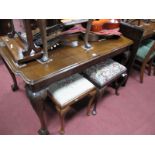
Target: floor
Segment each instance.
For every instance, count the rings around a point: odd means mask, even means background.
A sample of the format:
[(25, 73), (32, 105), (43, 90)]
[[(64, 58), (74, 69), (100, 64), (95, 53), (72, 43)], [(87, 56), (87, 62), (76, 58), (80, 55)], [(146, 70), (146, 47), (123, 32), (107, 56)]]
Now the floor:
[[(143, 85), (139, 83), (139, 72), (134, 70), (133, 70), (132, 74), (129, 79), (126, 87), (122, 87), (120, 90), (120, 95), (116, 96), (113, 89), (109, 88), (105, 93), (102, 100), (98, 103), (97, 112), (97, 116), (86, 116), (86, 101), (84, 100), (76, 105), (69, 113), (66, 117), (65, 122), (66, 135), (96, 135), (103, 134), (101, 135), (134, 134), (155, 134), (155, 76), (149, 76), (145, 74)], [(28, 99), (24, 91), (24, 82), (17, 76), (18, 84), (20, 89), (16, 92), (12, 92), (10, 88), (12, 81), (3, 63), (0, 61), (0, 84), (1, 88), (0, 93), (0, 135), (21, 135), (26, 134), (35, 135), (40, 126), (38, 119), (30, 104)], [(56, 112), (48, 102), (46, 110), (46, 115), (49, 132), (53, 135), (58, 134), (59, 125), (59, 118)]]

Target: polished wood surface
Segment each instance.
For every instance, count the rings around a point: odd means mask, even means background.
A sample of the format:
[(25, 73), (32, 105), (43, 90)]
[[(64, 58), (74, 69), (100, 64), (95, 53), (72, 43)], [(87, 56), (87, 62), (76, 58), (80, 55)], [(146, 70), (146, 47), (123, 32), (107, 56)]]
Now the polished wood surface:
[[(38, 131), (39, 134), (49, 134), (47, 126), (44, 115), (45, 105), (45, 100), (47, 97), (47, 93), (48, 87), (52, 83), (59, 80), (76, 73), (80, 72), (89, 67), (100, 62), (109, 57), (113, 57), (126, 51), (129, 49), (130, 51), (130, 55), (128, 60), (126, 64), (128, 74), (130, 73), (135, 57), (143, 32), (140, 28), (130, 25), (126, 23), (120, 23), (120, 30), (122, 35), (119, 39), (107, 40), (92, 43), (93, 49), (87, 51), (81, 47), (85, 44), (81, 41), (78, 47), (72, 48), (74, 47), (63, 47), (57, 48), (49, 53), (49, 56), (52, 61), (45, 64), (41, 64), (41, 63), (37, 61), (33, 61), (28, 63), (23, 66), (18, 66), (13, 59), (9, 49), (5, 46), (6, 47), (0, 47), (0, 54), (5, 62), (6, 66), (11, 69), (10, 70), (11, 77), (14, 73), (16, 75), (20, 75), (26, 83), (25, 89), (26, 93), (35, 112), (40, 122), (40, 127)], [(16, 85), (16, 80), (13, 84)]]
[[(144, 31), (143, 35), (142, 40), (148, 39), (154, 36), (155, 34), (155, 22), (148, 21), (150, 22), (147, 23), (143, 21), (145, 20), (140, 20), (139, 28), (140, 27), (145, 30)], [(136, 23), (136, 22), (132, 24), (138, 25)]]
[(144, 23), (143, 21), (142, 26), (143, 24), (142, 28), (144, 29), (143, 40), (146, 39), (153, 37), (155, 34), (155, 23), (154, 22)]
[[(80, 42), (79, 46), (74, 48), (70, 47), (65, 47), (57, 49), (53, 51), (49, 52), (49, 58), (52, 60), (47, 63), (43, 64), (37, 61), (30, 62), (25, 65), (26, 66), (20, 67), (13, 61), (13, 60), (8, 48), (4, 47), (1, 47), (0, 52), (0, 53), (15, 75), (20, 75), (27, 84), (32, 85), (43, 82), (45, 80), (53, 78), (53, 81), (58, 80), (58, 76), (57, 75), (63, 74), (68, 71), (68, 76), (74, 72), (79, 72), (81, 71), (76, 68), (82, 66), (84, 67), (80, 69), (84, 69), (88, 67), (94, 63), (95, 64), (97, 60), (102, 61), (104, 57), (105, 58), (109, 56), (113, 56), (117, 54), (126, 48), (127, 48), (133, 44), (133, 41), (123, 36), (122, 35), (119, 39), (113, 40), (106, 40), (99, 42), (92, 43), (93, 49), (86, 51), (86, 50), (82, 48), (82, 42)], [(14, 46), (14, 39), (10, 39), (10, 41)], [(18, 46), (12, 50), (21, 50)], [(22, 46), (22, 41), (21, 43), (18, 39), (20, 45)], [(57, 78), (55, 80), (54, 77), (55, 77)]]
[[(118, 39), (104, 40), (100, 42), (94, 42), (90, 44), (94, 47), (91, 50), (87, 51), (81, 47), (84, 45), (84, 42), (80, 42), (78, 47), (73, 48), (73, 47), (61, 47), (49, 52), (49, 58), (52, 60), (47, 63), (42, 64), (36, 60), (28, 63), (22, 66), (18, 66), (15, 62), (7, 46), (3, 47), (0, 47), (0, 54), (5, 62), (6, 66), (10, 69), (11, 74), (20, 75), (26, 84), (25, 89), (27, 95), (33, 108), (37, 115), (41, 125), (38, 132), (40, 134), (49, 134), (47, 126), (44, 115), (45, 105), (45, 101), (47, 94), (48, 87), (52, 83), (59, 80), (69, 76), (75, 73), (79, 73), (90, 66), (98, 63), (109, 57), (112, 57), (122, 53), (130, 49), (130, 55), (127, 63), (126, 64), (128, 75), (131, 70), (135, 57), (143, 32), (142, 30), (134, 26), (124, 23), (120, 23), (120, 29), (122, 36)], [(22, 44), (20, 41), (18, 44)]]
[(42, 53), (40, 52), (39, 54), (39, 52), (32, 55), (33, 56), (25, 55), (23, 54), (26, 53), (27, 48), (26, 45), (23, 44), (19, 38), (15, 38), (13, 39), (9, 38), (6, 36), (3, 37), (1, 37), (1, 38), (5, 43), (10, 52), (10, 53), (12, 56), (15, 62), (19, 64), (23, 64), (23, 63), (31, 61), (37, 58), (38, 58), (42, 57)]

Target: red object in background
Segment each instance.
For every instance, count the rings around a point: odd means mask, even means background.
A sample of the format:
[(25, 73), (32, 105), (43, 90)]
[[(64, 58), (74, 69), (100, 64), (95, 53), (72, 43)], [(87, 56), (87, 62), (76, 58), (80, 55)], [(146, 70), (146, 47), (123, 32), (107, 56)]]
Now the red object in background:
[(103, 30), (103, 24), (107, 23), (108, 21), (109, 23), (109, 19), (100, 19), (98, 20), (94, 20), (92, 23), (91, 31), (95, 32), (99, 32), (99, 31)]
[(120, 24), (118, 19), (97, 19), (99, 20), (94, 20), (92, 23), (91, 31), (95, 32), (99, 32), (103, 30), (104, 29), (114, 29), (119, 28), (119, 26)]
[(104, 24), (103, 25), (103, 29), (115, 29), (119, 28), (120, 25), (119, 20), (115, 19), (110, 19), (112, 20), (108, 20), (110, 21)]
[(119, 28), (115, 28), (117, 29), (104, 29), (99, 32), (93, 32), (98, 35), (101, 35), (104, 36), (102, 35), (107, 36), (120, 36), (121, 34), (121, 32), (119, 32)]

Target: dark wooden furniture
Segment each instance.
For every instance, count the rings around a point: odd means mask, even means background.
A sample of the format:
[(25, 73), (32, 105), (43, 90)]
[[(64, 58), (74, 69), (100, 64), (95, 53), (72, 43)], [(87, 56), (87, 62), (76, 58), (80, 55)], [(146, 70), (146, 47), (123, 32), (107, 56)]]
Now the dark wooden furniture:
[[(142, 28), (144, 32), (142, 37), (141, 41), (143, 41), (147, 39), (151, 38), (155, 36), (155, 22), (153, 22), (150, 20), (147, 22), (143, 21), (145, 20), (140, 20), (136, 19), (138, 20), (135, 20), (130, 24), (135, 25), (136, 25), (138, 26), (139, 25), (141, 26), (139, 27)], [(139, 24), (137, 25), (137, 22), (138, 21), (139, 21), (140, 24)]]
[[(14, 34), (17, 32), (15, 32), (13, 24), (12, 24), (13, 29), (12, 36), (12, 37), (10, 37), (10, 34), (8, 35), (9, 37), (4, 36), (4, 37), (0, 38), (6, 43), (6, 46), (10, 49), (10, 53), (11, 53), (13, 57), (15, 62), (19, 64), (22, 64), (35, 59), (40, 58), (42, 57), (43, 53), (41, 52), (41, 48), (36, 48), (33, 42), (33, 37), (32, 28), (30, 20), (27, 19), (23, 20), (23, 22), (25, 27), (26, 35), (26, 41), (23, 41), (24, 39), (22, 40), (23, 42), (23, 44), (20, 44), (20, 42), (18, 42), (19, 37), (18, 39), (15, 39), (11, 40), (11, 42), (15, 42), (14, 43), (10, 43), (10, 39), (11, 38), (13, 38)], [(18, 45), (18, 46), (15, 45), (19, 44)], [(15, 48), (18, 47), (18, 49)], [(13, 23), (13, 19), (12, 22)], [(16, 43), (17, 42), (19, 43)]]
[(143, 83), (145, 68), (148, 67), (148, 75), (151, 75), (151, 69), (153, 65), (153, 62), (155, 58), (155, 41), (153, 40), (149, 40), (144, 44), (142, 44), (139, 48), (139, 49), (137, 53), (136, 60), (141, 63), (140, 72), (140, 83)]
[(130, 75), (132, 67), (134, 63), (137, 51), (143, 36), (144, 31), (142, 31), (144, 30), (134, 25), (132, 25), (125, 23), (121, 23), (120, 26), (120, 30), (123, 34), (125, 36), (133, 40), (134, 42), (133, 46), (130, 49), (129, 58), (126, 63), (125, 66), (127, 67), (127, 71), (128, 75)]
[(155, 22), (148, 21), (150, 22), (149, 23), (145, 23), (142, 21), (141, 20), (142, 26), (143, 31), (144, 29), (144, 35), (143, 33), (142, 41), (143, 41), (150, 38), (155, 37)]
[[(37, 115), (39, 119), (42, 127), (38, 130), (39, 134), (47, 134), (49, 133), (47, 129), (46, 122), (44, 118), (44, 108), (45, 106), (44, 101), (47, 96), (47, 92), (48, 86), (56, 81), (60, 80), (69, 76), (75, 73), (79, 73), (90, 66), (103, 61), (104, 59), (115, 56), (121, 53), (130, 49), (131, 52), (129, 60), (126, 66), (129, 73), (135, 58), (136, 51), (138, 47), (139, 39), (143, 32), (139, 29), (134, 27), (127, 24), (122, 23), (120, 28), (123, 35), (118, 39), (110, 40), (106, 40), (99, 42), (95, 42), (91, 44), (94, 47), (88, 51), (88, 52), (82, 48), (83, 42), (81, 41), (78, 47), (74, 48), (69, 47), (65, 47), (53, 50), (54, 51), (49, 52), (49, 58), (53, 60), (45, 64), (38, 61), (33, 61), (21, 66), (18, 66), (12, 57), (8, 48), (6, 47), (0, 47), (0, 53), (5, 63), (9, 70), (12, 75), (19, 75), (23, 79), (26, 84), (26, 92)], [(14, 82), (15, 86), (17, 84), (16, 79)], [(19, 44), (23, 43), (19, 41)], [(13, 42), (14, 39), (9, 43)], [(20, 45), (15, 45), (18, 47)]]
[(13, 24), (11, 19), (0, 19), (0, 36), (7, 35), (7, 34), (12, 32), (13, 30), (13, 26), (12, 28)]
[(155, 77), (155, 64), (154, 61), (152, 67), (153, 65), (153, 74)]
[[(142, 28), (144, 32), (142, 37), (141, 40), (140, 44), (142, 44), (149, 39), (155, 39), (155, 22), (152, 22), (152, 20), (147, 20), (147, 22), (143, 20), (138, 20), (140, 24), (139, 24), (141, 28)], [(143, 75), (145, 66), (149, 67), (148, 68), (148, 75), (152, 74), (151, 73), (151, 69), (153, 65), (154, 68), (154, 72), (155, 74), (154, 59), (152, 59), (149, 61), (148, 62), (150, 53), (153, 53), (150, 51), (147, 56), (145, 60), (143, 62), (141, 67), (140, 80), (141, 84), (143, 81)], [(132, 21), (134, 22), (131, 24), (136, 25), (136, 21)], [(146, 63), (147, 61), (147, 65)]]
[[(83, 71), (82, 74), (90, 81), (96, 86), (98, 95), (98, 102), (100, 98), (101, 99), (103, 92), (107, 86), (111, 86), (115, 89), (115, 93), (118, 97), (119, 93), (118, 92), (119, 87), (123, 85), (127, 78), (127, 71), (126, 67), (121, 64), (117, 62), (112, 59), (107, 59), (100, 63), (92, 66)], [(95, 102), (94, 107), (92, 113), (94, 115), (96, 115), (96, 108), (97, 102)]]

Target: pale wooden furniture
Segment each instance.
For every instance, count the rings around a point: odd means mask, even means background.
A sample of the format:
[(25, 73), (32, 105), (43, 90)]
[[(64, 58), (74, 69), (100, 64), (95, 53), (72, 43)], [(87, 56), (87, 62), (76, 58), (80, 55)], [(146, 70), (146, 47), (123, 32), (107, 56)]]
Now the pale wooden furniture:
[(64, 126), (64, 119), (65, 115), (70, 109), (73, 104), (85, 97), (88, 96), (90, 97), (88, 106), (87, 111), (87, 115), (89, 115), (95, 97), (96, 91), (96, 89), (94, 85), (86, 79), (79, 74), (74, 74), (74, 75), (59, 81), (51, 85), (48, 90), (48, 95), (55, 106), (60, 118), (61, 126), (60, 130), (60, 134), (64, 134), (65, 133)]

